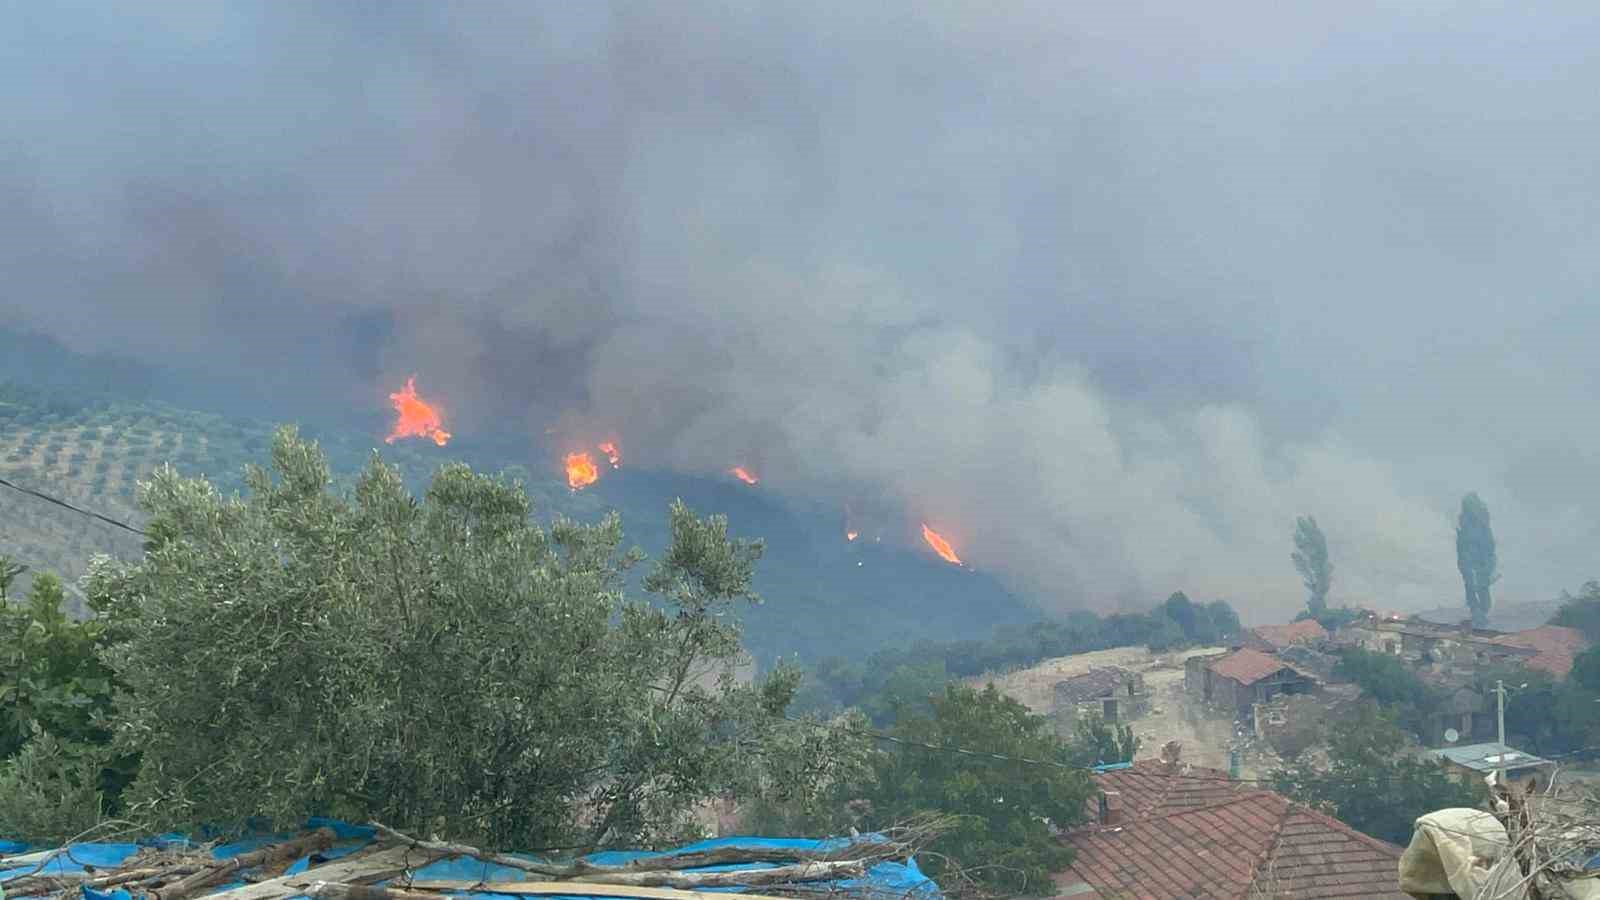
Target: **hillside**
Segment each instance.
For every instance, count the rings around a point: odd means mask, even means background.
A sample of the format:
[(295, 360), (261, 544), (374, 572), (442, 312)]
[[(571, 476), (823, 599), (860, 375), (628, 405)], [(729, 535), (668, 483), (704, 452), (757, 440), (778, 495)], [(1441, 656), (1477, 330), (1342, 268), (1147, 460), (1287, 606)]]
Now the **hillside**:
[[(651, 554), (665, 545), (665, 506), (679, 496), (699, 511), (726, 513), (736, 533), (766, 539), (768, 551), (758, 570), (757, 586), (767, 602), (746, 612), (747, 644), (762, 660), (793, 653), (805, 658), (866, 653), (881, 646), (985, 635), (996, 625), (1032, 621), (1038, 614), (986, 575), (946, 565), (909, 549), (842, 541), (833, 517), (794, 511), (773, 496), (726, 482), (627, 468), (609, 474), (590, 489), (574, 494), (548, 468), (546, 451), (514, 436), (464, 436), (443, 449), (426, 442), (381, 443), (383, 423), (377, 416), (348, 430), (303, 425), (302, 431), (322, 443), (339, 478), (349, 479), (376, 448), (419, 491), (437, 465), (457, 459), (485, 471), (507, 471), (524, 481), (539, 518), (565, 517), (591, 521), (615, 509), (622, 517), (628, 541)], [(238, 491), (245, 465), (265, 461), (274, 423), (176, 407), (150, 399), (122, 399), (105, 390), (47, 388), (14, 382), (0, 383), (0, 476), (116, 519), (139, 524), (133, 485), (164, 461), (186, 474), (207, 476), (225, 492)], [(0, 552), (11, 554), (37, 570), (54, 570), (71, 580), (81, 575), (92, 553), (133, 558), (140, 550), (139, 538), (114, 527), (9, 491), (0, 492)]]

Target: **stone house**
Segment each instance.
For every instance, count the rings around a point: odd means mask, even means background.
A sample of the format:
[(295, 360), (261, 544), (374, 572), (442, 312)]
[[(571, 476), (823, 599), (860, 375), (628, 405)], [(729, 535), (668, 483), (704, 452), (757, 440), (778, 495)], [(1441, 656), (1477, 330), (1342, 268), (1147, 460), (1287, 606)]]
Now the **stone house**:
[(1058, 682), (1054, 685), (1053, 716), (1059, 732), (1070, 733), (1079, 719), (1090, 714), (1098, 714), (1107, 722), (1124, 723), (1147, 713), (1149, 706), (1149, 693), (1142, 675), (1119, 667), (1100, 667)]
[(1190, 694), (1203, 700), (1233, 710), (1238, 718), (1250, 719), (1253, 705), (1286, 694), (1311, 693), (1319, 687), (1319, 680), (1280, 658), (1246, 647), (1218, 657), (1192, 657), (1186, 660), (1185, 687)]

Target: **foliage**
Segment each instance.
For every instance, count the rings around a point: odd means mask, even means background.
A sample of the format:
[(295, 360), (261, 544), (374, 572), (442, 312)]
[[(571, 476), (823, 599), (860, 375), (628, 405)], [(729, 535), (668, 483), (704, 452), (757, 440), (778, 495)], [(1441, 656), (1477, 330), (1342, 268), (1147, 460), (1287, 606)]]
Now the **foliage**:
[(936, 812), (960, 816), (958, 827), (933, 845), (925, 863), (935, 878), (948, 867), (944, 857), (961, 861), (987, 887), (1004, 892), (1040, 894), (1049, 890), (1049, 874), (1070, 864), (1071, 852), (1052, 837), (1051, 824), (1062, 827), (1080, 821), (1093, 786), (1083, 769), (977, 757), (932, 748), (965, 748), (1022, 759), (1070, 765), (1073, 749), (1051, 733), (1046, 720), (990, 686), (981, 691), (952, 683), (931, 704), (931, 712), (905, 716), (895, 723), (893, 735), (910, 742), (881, 755), (875, 783), (870, 789), (868, 827), (883, 827), (920, 813)]
[(1574, 628), (1582, 632), (1589, 641), (1595, 644), (1600, 644), (1600, 582), (1590, 581), (1585, 583), (1580, 594), (1576, 596), (1563, 592), (1561, 607), (1550, 620), (1550, 624)]
[(1091, 714), (1078, 719), (1075, 728), (1075, 734), (1067, 758), (1076, 765), (1089, 766), (1128, 762), (1132, 761), (1141, 743), (1131, 725), (1107, 723), (1099, 714)]
[(1600, 694), (1600, 643), (1575, 658), (1569, 677), (1572, 683), (1586, 690)]
[(1414, 733), (1421, 733), (1424, 716), (1442, 700), (1441, 692), (1427, 684), (1398, 657), (1354, 647), (1342, 649), (1333, 673), (1336, 678), (1346, 679), (1358, 685), (1366, 695), (1391, 712), (1398, 721)]
[(1314, 517), (1298, 517), (1294, 537), (1295, 550), (1291, 556), (1292, 562), (1303, 580), (1308, 592), (1307, 609), (1314, 617), (1326, 610), (1326, 598), (1331, 586), (1333, 567), (1330, 561), (1325, 537)]
[(50, 734), (39, 731), (16, 755), (0, 763), (0, 833), (12, 838), (49, 843), (80, 834), (100, 821), (102, 814), (102, 794), (97, 784), (105, 761), (102, 750), (87, 752), (71, 750)]
[(1271, 772), (1274, 789), (1296, 800), (1324, 810), (1366, 834), (1401, 845), (1409, 843), (1415, 818), (1441, 808), (1476, 806), (1476, 791), (1452, 779), (1439, 762), (1413, 758), (1405, 754), (1406, 737), (1392, 717), (1368, 703), (1356, 704), (1330, 731), (1329, 764), (1326, 770), (1304, 763)]
[(1361, 610), (1348, 607), (1326, 607), (1319, 613), (1314, 615), (1308, 610), (1303, 610), (1295, 617), (1294, 621), (1301, 621), (1307, 619), (1314, 619), (1331, 634), (1340, 628), (1362, 618), (1365, 614)]
[[(137, 755), (110, 753), (111, 734), (102, 727), (101, 719), (111, 708), (114, 681), (99, 655), (103, 634), (102, 622), (94, 620), (80, 621), (69, 618), (63, 610), (64, 595), (60, 581), (48, 572), (35, 577), (25, 601), (0, 604), (0, 762), (7, 774), (0, 781), (0, 807), (19, 809), (38, 806), (41, 817), (18, 820), (40, 829), (51, 821), (74, 824), (103, 805), (115, 810), (137, 764)], [(69, 832), (30, 831), (30, 836), (63, 836)], [(0, 560), (0, 567), (15, 573), (16, 568)]]
[(1458, 567), (1463, 579), (1466, 604), (1471, 613), (1474, 627), (1487, 627), (1488, 614), (1492, 604), (1490, 588), (1498, 579), (1495, 541), (1490, 524), (1490, 515), (1487, 506), (1476, 493), (1469, 493), (1463, 497), (1456, 535)]
[[(396, 470), (374, 458), (349, 493), (332, 493), (326, 456), (287, 428), (274, 437), (271, 468), (249, 471), (246, 496), (224, 500), (212, 485), (163, 468), (141, 492), (150, 536), (143, 561), (134, 567), (97, 560), (87, 586), (119, 640), (106, 655), (123, 684), (115, 721), (120, 746), (144, 748), (144, 762), (128, 794), (132, 808), (157, 824), (236, 821), (257, 814), (285, 823), (315, 812), (382, 821), (514, 847), (652, 842), (682, 835), (694, 804), (727, 794), (756, 799), (771, 791), (806, 794), (835, 767), (831, 753), (859, 757), (841, 732), (819, 746), (810, 726), (781, 719), (800, 680), (797, 671), (781, 668), (754, 685), (736, 684), (730, 669), (739, 660), (734, 605), (754, 599), (749, 580), (762, 546), (728, 537), (725, 519), (698, 519), (679, 502), (670, 510), (670, 547), (644, 581), (655, 603), (628, 597), (623, 578), (634, 557), (620, 552), (621, 528), (615, 516), (591, 527), (559, 520), (547, 530), (532, 522), (522, 487), (454, 465), (440, 468), (421, 500), (410, 495)], [(802, 769), (789, 758), (798, 746), (816, 755)]]

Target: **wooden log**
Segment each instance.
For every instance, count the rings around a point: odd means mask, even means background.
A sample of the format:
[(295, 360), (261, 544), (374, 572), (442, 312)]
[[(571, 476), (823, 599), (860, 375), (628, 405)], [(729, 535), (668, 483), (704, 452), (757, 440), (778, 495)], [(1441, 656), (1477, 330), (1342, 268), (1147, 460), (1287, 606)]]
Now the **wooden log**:
[(665, 887), (684, 890), (711, 887), (737, 887), (775, 885), (834, 880), (834, 879), (864, 876), (866, 864), (860, 860), (809, 862), (761, 869), (709, 872), (663, 871), (613, 872), (585, 875), (567, 880), (572, 884), (612, 884), (642, 887)]
[(562, 877), (579, 873), (576, 864), (550, 864), (487, 851), (468, 845), (439, 841), (421, 841), (373, 821), (370, 826), (389, 839), (405, 843), (412, 847), (443, 856), (467, 856), (491, 863), (551, 877)]
[(603, 884), (586, 884), (579, 890), (567, 881), (535, 882), (502, 882), (428, 881), (414, 883), (406, 890), (318, 882), (306, 891), (307, 895), (325, 900), (441, 900), (439, 892), (478, 892), (528, 896), (547, 896), (551, 895), (614, 898), (625, 900), (732, 900), (794, 900), (775, 896), (744, 893), (735, 895), (652, 887), (637, 887)]
[(715, 865), (764, 862), (773, 863), (852, 861), (903, 858), (912, 854), (909, 846), (894, 842), (852, 842), (839, 848), (820, 850), (789, 848), (728, 846), (668, 856), (651, 856), (616, 865), (599, 865), (581, 860), (557, 863), (530, 860), (484, 850), (468, 845), (437, 841), (420, 841), (376, 822), (368, 824), (386, 837), (450, 856), (468, 856), (487, 862), (555, 878), (580, 878), (593, 882), (599, 881), (587, 876), (692, 869)]
[(247, 885), (210, 895), (205, 900), (277, 900), (305, 893), (305, 888), (316, 881), (355, 883), (368, 883), (400, 877), (437, 859), (443, 855), (411, 847), (390, 844), (376, 846), (294, 875), (288, 875), (256, 884)]
[(312, 851), (326, 849), (334, 843), (336, 836), (332, 829), (321, 828), (305, 836), (238, 855), (202, 869), (168, 886), (150, 892), (151, 900), (181, 900), (223, 882), (243, 870), (285, 859), (293, 859)]
[[(501, 894), (531, 896), (551, 895), (620, 898), (631, 898), (635, 900), (730, 900), (730, 894), (662, 888), (589, 883), (577, 888), (569, 881), (531, 882), (490, 882), (482, 884), (459, 881), (417, 881), (410, 885), (413, 892), (437, 891), (441, 892), (476, 891)], [(778, 898), (765, 895), (738, 893), (737, 900), (792, 900), (792, 898)]]

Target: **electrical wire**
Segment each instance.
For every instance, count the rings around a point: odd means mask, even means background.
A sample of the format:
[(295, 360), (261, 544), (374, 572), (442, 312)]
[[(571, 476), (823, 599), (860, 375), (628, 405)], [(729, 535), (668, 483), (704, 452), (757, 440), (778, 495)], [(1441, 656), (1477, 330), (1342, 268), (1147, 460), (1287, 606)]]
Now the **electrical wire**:
[(94, 519), (137, 535), (148, 536), (147, 532), (119, 520), (88, 510), (76, 506), (64, 500), (46, 493), (18, 485), (0, 476), (0, 485), (21, 493), (68, 510)]

